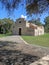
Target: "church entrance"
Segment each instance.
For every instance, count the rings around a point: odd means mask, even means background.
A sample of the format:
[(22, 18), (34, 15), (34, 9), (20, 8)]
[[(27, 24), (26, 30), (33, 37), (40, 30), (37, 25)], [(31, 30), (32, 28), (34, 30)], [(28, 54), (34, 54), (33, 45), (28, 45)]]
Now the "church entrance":
[(19, 28), (19, 35), (21, 35), (21, 28)]

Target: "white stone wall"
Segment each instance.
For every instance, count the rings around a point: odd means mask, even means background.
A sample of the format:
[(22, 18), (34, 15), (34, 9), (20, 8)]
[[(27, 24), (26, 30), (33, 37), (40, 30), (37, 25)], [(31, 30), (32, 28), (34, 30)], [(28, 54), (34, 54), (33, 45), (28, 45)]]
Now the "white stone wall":
[(30, 27), (29, 26), (30, 22), (29, 24), (27, 20), (26, 23), (26, 27)]
[(36, 27), (38, 28), (34, 30), (35, 35), (34, 33), (35, 37), (36, 36), (45, 34), (44, 33), (44, 27), (43, 26), (41, 27)]

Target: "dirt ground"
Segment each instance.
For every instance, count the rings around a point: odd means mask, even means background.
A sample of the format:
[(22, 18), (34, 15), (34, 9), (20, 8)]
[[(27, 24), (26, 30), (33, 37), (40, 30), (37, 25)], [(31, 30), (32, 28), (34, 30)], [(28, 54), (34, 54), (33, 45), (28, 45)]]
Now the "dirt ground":
[(38, 60), (44, 56), (49, 55), (49, 49), (47, 48), (40, 47), (38, 46), (28, 45), (23, 42), (20, 37), (21, 36), (10, 36), (6, 37), (0, 38), (0, 65), (29, 65), (34, 62)]

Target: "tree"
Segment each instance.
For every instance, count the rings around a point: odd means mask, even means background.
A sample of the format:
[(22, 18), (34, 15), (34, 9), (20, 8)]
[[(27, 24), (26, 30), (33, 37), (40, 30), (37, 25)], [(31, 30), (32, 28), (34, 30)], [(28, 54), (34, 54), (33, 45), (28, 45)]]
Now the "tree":
[(1, 5), (2, 3), (2, 8), (4, 8), (8, 11), (10, 12), (13, 11), (13, 10), (18, 8), (19, 4), (21, 1), (22, 0), (0, 0)]
[(2, 19), (0, 19), (0, 32), (1, 34), (5, 33), (4, 23)]
[[(32, 16), (32, 13), (36, 14), (41, 13), (47, 9), (48, 7), (49, 9), (48, 5), (49, 7), (49, 0), (26, 0), (25, 1), (26, 5), (26, 8), (27, 14), (31, 14)], [(3, 8), (7, 8), (5, 9), (9, 11), (9, 12), (15, 9), (17, 9), (20, 3), (23, 2), (23, 5), (24, 3), (23, 1), (25, 0), (4, 0), (0, 0), (1, 4), (2, 2)]]
[(11, 32), (11, 27), (14, 22), (12, 22), (14, 21), (9, 18), (3, 18), (5, 19), (1, 19), (0, 22), (0, 33), (6, 33)]
[(27, 3), (28, 5), (26, 7), (27, 14), (31, 15), (34, 14), (41, 14), (46, 11), (48, 12), (49, 10), (49, 0), (27, 0), (28, 2)]
[(41, 23), (39, 18), (35, 20), (32, 20), (28, 21), (39, 26), (43, 24)]
[(49, 15), (47, 18), (46, 16), (44, 23), (45, 21), (45, 32), (47, 32), (48, 34), (49, 30)]
[(6, 32), (10, 32), (11, 31), (11, 27), (14, 22), (12, 22), (14, 21), (9, 18), (4, 18), (3, 21), (5, 22), (4, 27), (6, 31)]

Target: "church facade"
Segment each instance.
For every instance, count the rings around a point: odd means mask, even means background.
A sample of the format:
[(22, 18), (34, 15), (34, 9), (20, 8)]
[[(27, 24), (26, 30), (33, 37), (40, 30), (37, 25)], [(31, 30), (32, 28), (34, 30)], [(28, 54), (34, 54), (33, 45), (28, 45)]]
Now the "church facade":
[(12, 33), (15, 35), (30, 35), (34, 36), (43, 35), (44, 33), (44, 27), (43, 26), (39, 26), (27, 21), (23, 18), (18, 18), (20, 19), (17, 19), (15, 23), (12, 27)]

